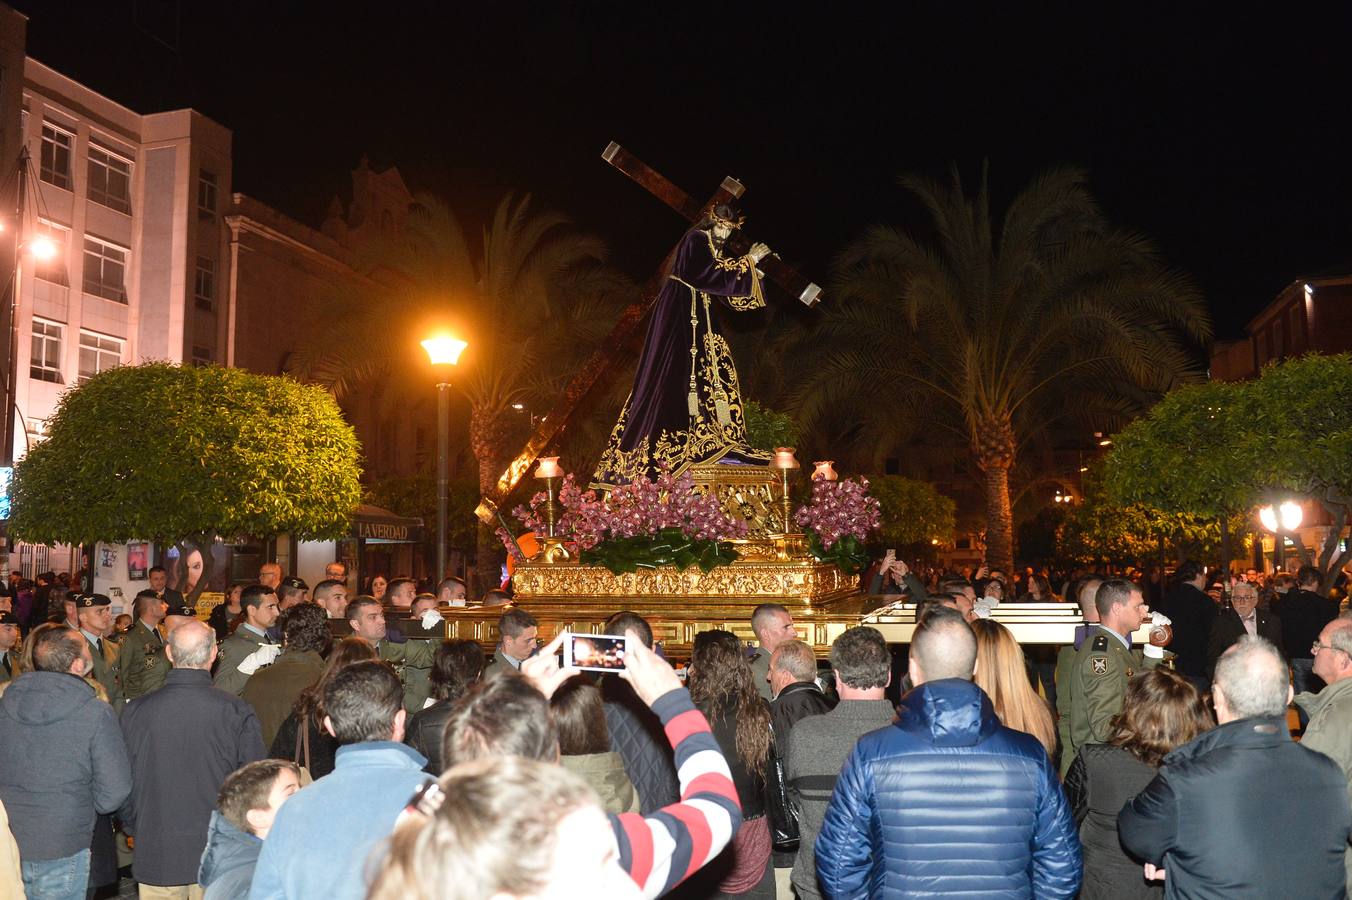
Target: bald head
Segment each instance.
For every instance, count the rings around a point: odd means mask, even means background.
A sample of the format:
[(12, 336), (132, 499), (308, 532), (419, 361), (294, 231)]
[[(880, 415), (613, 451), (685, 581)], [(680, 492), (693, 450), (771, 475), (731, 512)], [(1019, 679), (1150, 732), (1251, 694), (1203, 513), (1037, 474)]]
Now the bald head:
[(209, 669), (216, 656), (215, 632), (212, 628), (197, 620), (189, 620), (169, 633), (167, 640), (166, 652), (175, 669)]
[(909, 672), (914, 684), (919, 685), (929, 681), (957, 678), (970, 681), (973, 677), (977, 652), (976, 636), (961, 614), (941, 608), (934, 611), (916, 629), (911, 641)]
[(1218, 721), (1222, 723), (1252, 717), (1284, 717), (1292, 695), (1287, 665), (1274, 645), (1262, 637), (1245, 635), (1222, 655), (1216, 665), (1214, 680), (1215, 703)]
[(1081, 581), (1076, 599), (1081, 611), (1084, 621), (1091, 623), (1099, 621), (1099, 616), (1095, 601), (1096, 594), (1103, 581), (1100, 577), (1087, 577)]

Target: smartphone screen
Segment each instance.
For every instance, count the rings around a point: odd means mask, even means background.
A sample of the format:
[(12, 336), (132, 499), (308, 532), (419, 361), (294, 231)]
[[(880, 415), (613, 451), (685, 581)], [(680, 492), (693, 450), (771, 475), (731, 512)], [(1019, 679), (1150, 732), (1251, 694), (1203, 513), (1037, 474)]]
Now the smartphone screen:
[(627, 646), (627, 636), (598, 635), (594, 634), (571, 634), (564, 644), (564, 665), (591, 671), (614, 671), (624, 669)]

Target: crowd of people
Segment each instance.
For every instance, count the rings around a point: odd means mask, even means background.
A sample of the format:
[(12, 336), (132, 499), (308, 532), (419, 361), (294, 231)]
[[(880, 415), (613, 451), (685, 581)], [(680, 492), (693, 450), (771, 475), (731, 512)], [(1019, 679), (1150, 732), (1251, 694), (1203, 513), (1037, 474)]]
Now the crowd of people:
[[(741, 624), (756, 642), (720, 628), (695, 633), (687, 669), (675, 670), (642, 615), (620, 610), (605, 622), (604, 633), (627, 638), (622, 672), (584, 672), (564, 664), (562, 631), (542, 646), (539, 622), (524, 607), (502, 602), (496, 647), (443, 638), (441, 606), (465, 605), (465, 584), (449, 578), (422, 594), (410, 579), (387, 579), (379, 594), (348, 595), (344, 571), (313, 588), (271, 564), (203, 619), (153, 576), (119, 641), (108, 598), (53, 585), (51, 621), (20, 620), (11, 604), (0, 602), (0, 851), (0, 897), (88, 898), (127, 861), (142, 897), (277, 898), (751, 897), (1344, 897), (1352, 863), (1352, 621), (1303, 569), (1263, 604), (1260, 584), (1226, 579), (1227, 602), (1217, 603), (1203, 567), (1183, 562), (1168, 589), (1152, 593), (1148, 581), (1078, 572), (1060, 585), (1037, 571), (1015, 581), (998, 572), (916, 573), (890, 555), (870, 578), (914, 612), (910, 642), (889, 645), (878, 629), (858, 625), (839, 634), (822, 662), (786, 607), (763, 603)], [(1020, 599), (1077, 602), (1083, 618), (1072, 643), (1039, 654), (999, 621), (999, 606)], [(1286, 716), (1293, 702), (1299, 718), (1294, 741)]]

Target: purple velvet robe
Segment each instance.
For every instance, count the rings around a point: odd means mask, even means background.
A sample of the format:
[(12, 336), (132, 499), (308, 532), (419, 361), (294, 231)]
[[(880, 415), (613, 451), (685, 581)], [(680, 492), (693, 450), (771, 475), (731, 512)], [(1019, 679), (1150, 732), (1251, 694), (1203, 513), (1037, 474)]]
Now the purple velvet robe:
[(592, 487), (607, 489), (642, 477), (653, 479), (664, 464), (677, 476), (691, 465), (721, 461), (744, 464), (765, 464), (772, 457), (747, 445), (743, 406), (730, 348), (715, 326), (715, 302), (720, 300), (736, 312), (764, 307), (760, 278), (750, 257), (722, 258), (710, 233), (696, 228), (684, 236), (671, 270), (654, 307), (631, 391), (599, 462)]

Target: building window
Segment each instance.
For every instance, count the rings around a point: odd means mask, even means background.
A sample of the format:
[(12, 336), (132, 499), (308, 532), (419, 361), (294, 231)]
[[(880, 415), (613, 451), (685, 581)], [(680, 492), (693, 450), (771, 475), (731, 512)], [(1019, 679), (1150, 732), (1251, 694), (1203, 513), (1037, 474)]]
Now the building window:
[(55, 245), (55, 252), (50, 259), (42, 260), (35, 256), (31, 257), (35, 277), (47, 281), (65, 286), (69, 286), (68, 272), (70, 233), (68, 228), (40, 219), (36, 228), (36, 233), (50, 239)]
[(121, 363), (123, 340), (81, 330), (79, 342), (79, 381), (83, 382), (94, 375), (117, 366)]
[(34, 317), (32, 321), (32, 349), (30, 365), (30, 378), (55, 383), (62, 383), (60, 363), (61, 349), (64, 325)]
[(213, 362), (211, 349), (205, 347), (194, 345), (192, 349), (192, 365), (198, 367), (210, 365)]
[(214, 308), (214, 286), (215, 282), (214, 261), (210, 258), (198, 256), (196, 262), (195, 284), (194, 289), (195, 303), (198, 309), (210, 311)]
[(42, 128), (42, 139), (40, 169), (40, 180), (68, 190), (71, 186), (72, 134), (45, 122)]
[(131, 210), (130, 198), (131, 162), (91, 144), (88, 156), (88, 196), (90, 200), (120, 212), (130, 214)]
[(127, 262), (128, 250), (102, 240), (86, 236), (84, 242), (83, 292), (126, 304), (125, 273)]
[(197, 202), (199, 219), (209, 221), (214, 220), (217, 210), (217, 179), (215, 174), (202, 168), (199, 173)]

